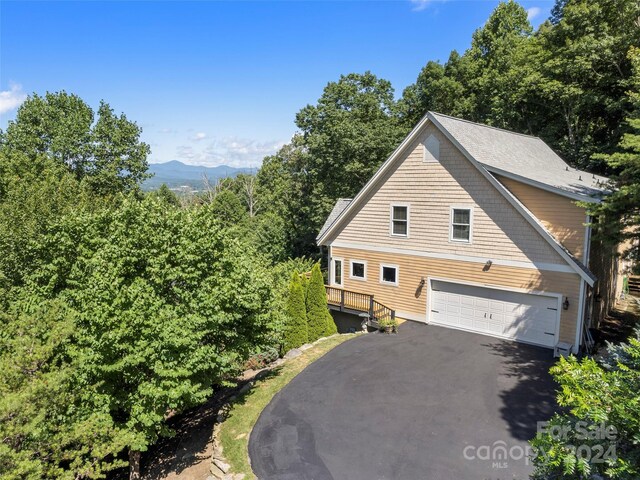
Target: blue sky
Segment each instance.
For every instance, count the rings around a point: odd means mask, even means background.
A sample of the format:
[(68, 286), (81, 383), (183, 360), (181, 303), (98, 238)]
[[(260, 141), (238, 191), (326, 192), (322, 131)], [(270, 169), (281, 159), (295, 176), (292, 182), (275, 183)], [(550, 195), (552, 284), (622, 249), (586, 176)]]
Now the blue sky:
[[(273, 153), (295, 133), (295, 113), (305, 105), (317, 101), (325, 85), (345, 73), (370, 71), (391, 81), (398, 95), (415, 79), (427, 60), (446, 60), (452, 48), (462, 52), (469, 46), (473, 31), (483, 24), (498, 2), (493, 0), (460, 1), (418, 0), (375, 1), (185, 2), (153, 1), (102, 2), (0, 1), (0, 129), (15, 116), (16, 108), (28, 93), (65, 90), (79, 95), (95, 109), (102, 98), (143, 127), (143, 140), (152, 145), (151, 163), (178, 159), (186, 163), (210, 165), (258, 166), (265, 155)], [(548, 17), (553, 0), (520, 1), (529, 12), (534, 27)]]

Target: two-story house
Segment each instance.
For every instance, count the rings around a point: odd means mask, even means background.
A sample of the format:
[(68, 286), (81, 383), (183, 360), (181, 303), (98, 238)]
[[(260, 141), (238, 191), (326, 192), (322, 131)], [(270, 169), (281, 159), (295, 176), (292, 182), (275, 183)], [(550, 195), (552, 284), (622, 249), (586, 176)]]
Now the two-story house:
[(599, 202), (605, 191), (606, 178), (571, 168), (541, 139), (429, 112), (403, 141), (354, 199), (339, 199), (318, 236), (317, 243), (327, 247), (330, 286), (370, 294), (396, 311), (397, 317), (549, 347), (561, 341), (571, 344), (574, 352), (581, 346), (589, 320), (599, 316), (617, 292), (616, 257), (602, 250), (592, 251), (591, 232), (585, 208), (575, 202)]

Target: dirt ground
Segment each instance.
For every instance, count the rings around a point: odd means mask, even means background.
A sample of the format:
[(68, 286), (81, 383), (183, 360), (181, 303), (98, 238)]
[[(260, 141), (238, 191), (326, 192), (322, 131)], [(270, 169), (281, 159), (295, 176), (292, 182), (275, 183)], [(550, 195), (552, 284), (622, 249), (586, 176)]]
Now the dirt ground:
[[(171, 418), (168, 422), (169, 426), (177, 432), (174, 437), (164, 438), (142, 455), (141, 464), (141, 474), (143, 479), (150, 480), (164, 479), (169, 480), (205, 480), (211, 476), (210, 469), (213, 447), (211, 439), (214, 425), (223, 405), (246, 383), (259, 372), (250, 371), (244, 373), (242, 377), (238, 379), (238, 386), (231, 388), (224, 388), (215, 392), (206, 403), (184, 413)], [(122, 469), (111, 473), (108, 477), (111, 480), (128, 480), (128, 469)]]
[(605, 341), (616, 343), (626, 340), (633, 332), (633, 329), (640, 326), (640, 298), (628, 295), (626, 299), (618, 301), (612, 311), (606, 316), (601, 325), (601, 337), (599, 343), (604, 344)]

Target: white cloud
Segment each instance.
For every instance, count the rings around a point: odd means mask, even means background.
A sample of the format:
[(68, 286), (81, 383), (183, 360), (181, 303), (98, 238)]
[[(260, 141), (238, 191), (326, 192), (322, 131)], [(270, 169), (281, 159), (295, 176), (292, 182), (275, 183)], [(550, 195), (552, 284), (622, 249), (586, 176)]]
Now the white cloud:
[(539, 16), (542, 11), (543, 10), (539, 7), (532, 7), (528, 9), (527, 10), (527, 19), (530, 21)]
[(0, 114), (8, 112), (20, 106), (24, 101), (27, 97), (27, 95), (23, 93), (21, 85), (12, 83), (9, 84), (10, 90), (0, 91)]
[(443, 2), (444, 2), (448, 0), (410, 0), (410, 1), (413, 5), (413, 11), (422, 11), (424, 10), (432, 4), (438, 2), (442, 3)]
[(284, 145), (284, 141), (271, 141), (261, 142), (256, 140), (232, 137), (228, 138), (215, 139), (209, 143), (202, 149), (195, 149), (193, 146), (185, 145), (177, 147), (177, 159), (189, 164), (211, 166), (226, 165), (236, 167), (256, 167), (260, 165), (264, 157), (273, 154)]
[(203, 140), (207, 138), (207, 134), (203, 132), (198, 132), (192, 137), (190, 138), (195, 141), (199, 141)]

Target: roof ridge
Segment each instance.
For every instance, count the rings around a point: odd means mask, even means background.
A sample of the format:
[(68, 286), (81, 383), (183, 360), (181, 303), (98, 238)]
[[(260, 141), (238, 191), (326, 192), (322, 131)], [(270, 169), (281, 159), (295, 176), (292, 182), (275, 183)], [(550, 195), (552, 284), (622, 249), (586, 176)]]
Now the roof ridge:
[(544, 142), (540, 137), (533, 135), (526, 134), (494, 126), (472, 121), (466, 119), (445, 114), (433, 111), (429, 111), (429, 113), (439, 116), (448, 118), (454, 120), (459, 121), (486, 128), (488, 128), (515, 135), (521, 136), (538, 140), (544, 143)]

